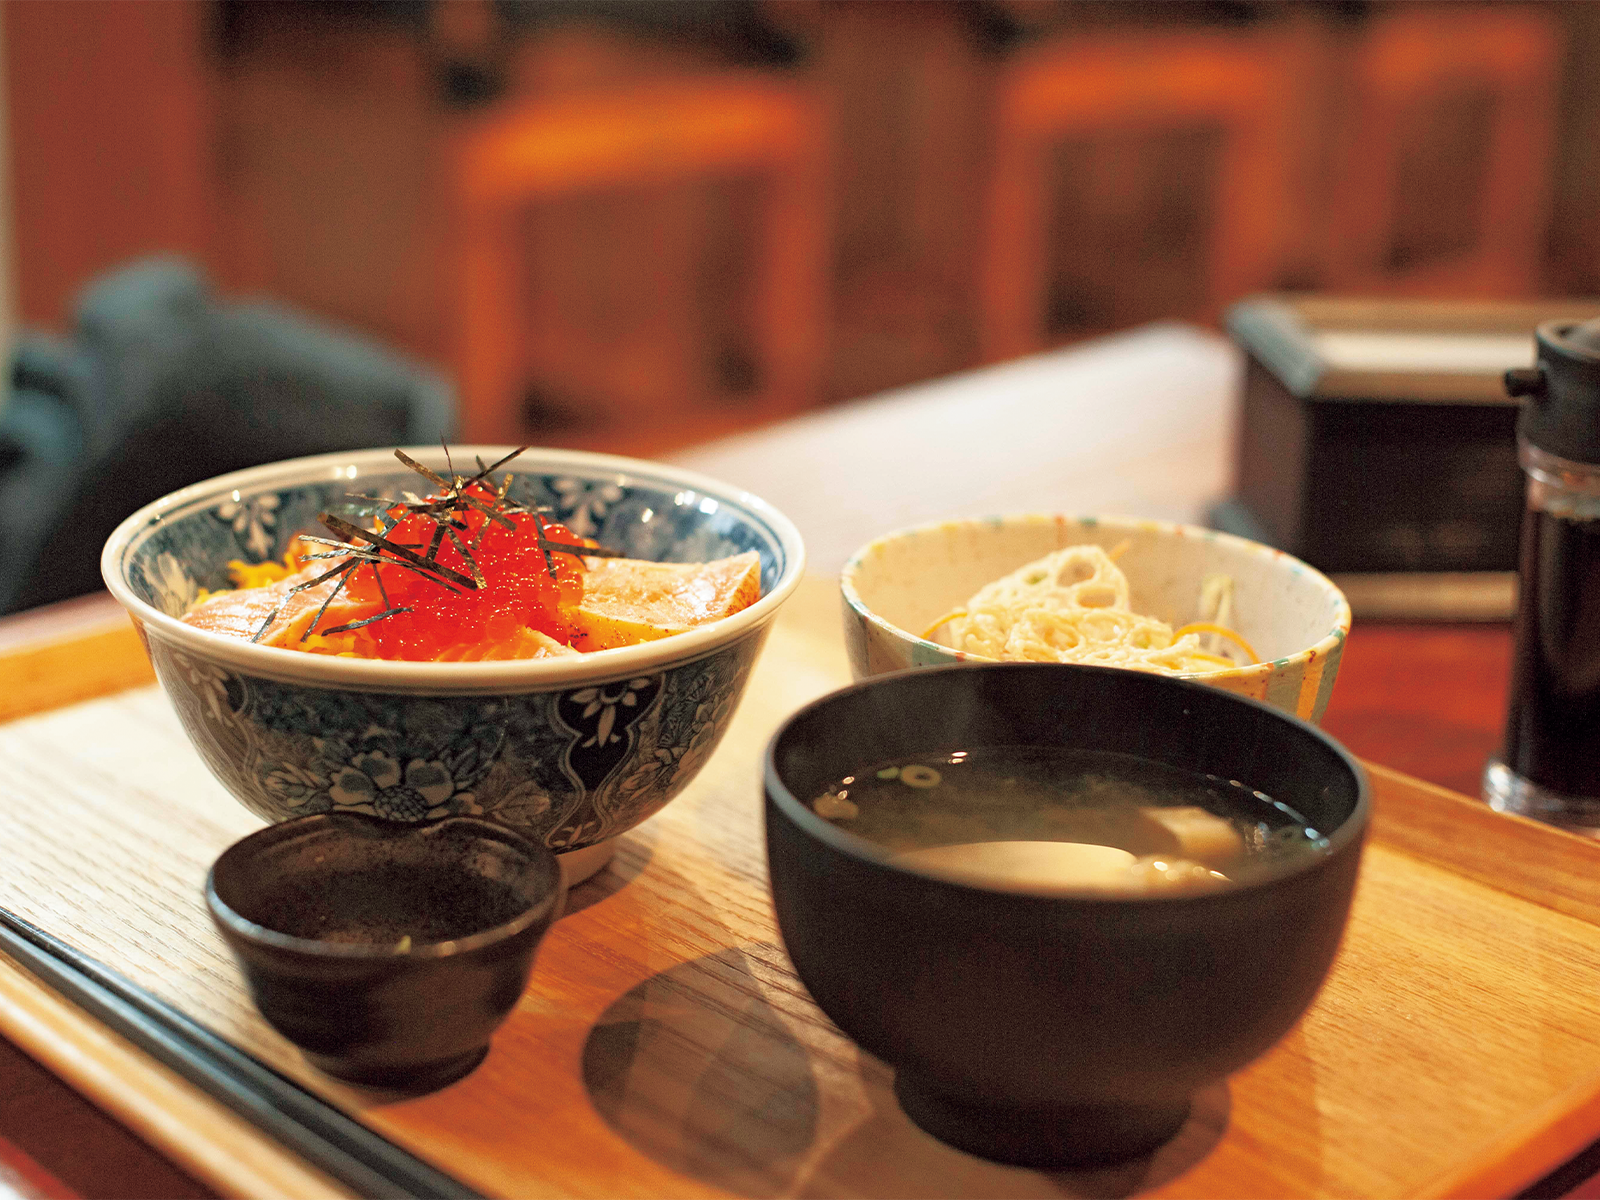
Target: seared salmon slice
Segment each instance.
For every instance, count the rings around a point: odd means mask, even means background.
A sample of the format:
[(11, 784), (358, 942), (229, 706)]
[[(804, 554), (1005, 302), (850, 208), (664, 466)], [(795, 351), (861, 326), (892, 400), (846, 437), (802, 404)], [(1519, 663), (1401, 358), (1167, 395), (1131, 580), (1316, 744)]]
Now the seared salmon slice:
[[(326, 572), (334, 563), (318, 561), (271, 584), (216, 593), (199, 602), (184, 615), (186, 623), (214, 632), (251, 639), (275, 609), (279, 611), (266, 632), (258, 639), (260, 644), (293, 648), (340, 581), (335, 577), (291, 595), (291, 589)], [(357, 603), (342, 592), (329, 605), (317, 626), (319, 632), (374, 614), (371, 603)]]
[[(657, 563), (626, 559), (588, 558), (582, 601), (570, 619), (576, 632), (571, 649), (535, 630), (523, 629), (514, 637), (495, 644), (454, 646), (440, 655), (442, 662), (560, 656), (657, 640), (731, 615), (754, 603), (760, 596), (760, 561), (755, 551), (707, 563)], [(367, 648), (314, 637), (308, 643), (303, 636), (339, 583), (337, 576), (295, 593), (292, 589), (326, 572), (332, 564), (324, 559), (272, 583), (213, 594), (192, 607), (183, 619), (198, 628), (251, 640), (276, 611), (257, 643), (293, 649), (370, 654)], [(357, 601), (341, 590), (318, 619), (316, 634), (376, 615), (378, 608), (371, 599)]]

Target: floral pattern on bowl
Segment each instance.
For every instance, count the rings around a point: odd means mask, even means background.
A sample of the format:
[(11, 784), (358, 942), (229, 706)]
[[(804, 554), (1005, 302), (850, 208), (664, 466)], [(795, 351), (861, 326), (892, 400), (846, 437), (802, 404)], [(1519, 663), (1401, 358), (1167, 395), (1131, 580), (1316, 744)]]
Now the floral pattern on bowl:
[(331, 811), (361, 812), (392, 820), (415, 821), (461, 815), (486, 816), (537, 835), (555, 850), (575, 849), (607, 839), (652, 815), (694, 777), (721, 737), (765, 635), (764, 628), (716, 653), (668, 671), (571, 689), (492, 696), (417, 696), (313, 689), (218, 668), (158, 640), (151, 643), (151, 657), (186, 730), (209, 767), (247, 808), (271, 822)]
[[(778, 608), (799, 580), (804, 553), (792, 524), (763, 503), (730, 487), (657, 464), (566, 451), (530, 451), (516, 461), (511, 494), (631, 557), (691, 562), (755, 550), (761, 557), (763, 598), (735, 617), (661, 641), (572, 658), (488, 663), (390, 663), (304, 654), (207, 633), (176, 620), (202, 590), (229, 586), (229, 561), (262, 562), (280, 557), (295, 534), (317, 529), (317, 515), (351, 494), (397, 496), (417, 479), (386, 450), (276, 464), (197, 485), (133, 514), (108, 542), (102, 563), (108, 583), (143, 632), (151, 660), (194, 746), (209, 768), (248, 809), (271, 822), (322, 812), (358, 812), (406, 822), (480, 814), (535, 835), (555, 850), (570, 851), (607, 841), (658, 811), (696, 775), (723, 736)], [(440, 450), (410, 452), (438, 470)]]

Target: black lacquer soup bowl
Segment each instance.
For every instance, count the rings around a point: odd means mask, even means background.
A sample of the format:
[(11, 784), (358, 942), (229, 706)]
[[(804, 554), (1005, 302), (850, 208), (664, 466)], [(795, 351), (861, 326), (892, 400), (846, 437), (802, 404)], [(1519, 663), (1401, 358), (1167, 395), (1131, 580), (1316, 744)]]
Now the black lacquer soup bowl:
[[(1355, 759), (1315, 727), (1253, 700), (1178, 679), (1113, 668), (999, 663), (913, 670), (871, 679), (827, 696), (796, 713), (771, 741), (765, 766), (766, 828), (772, 891), (782, 937), (800, 978), (823, 1011), (855, 1042), (895, 1068), (895, 1090), (906, 1113), (930, 1134), (979, 1156), (1041, 1168), (1079, 1166), (1133, 1157), (1154, 1149), (1181, 1128), (1195, 1093), (1238, 1070), (1274, 1046), (1311, 1004), (1335, 957), (1350, 906), (1369, 811), (1368, 784)], [(1287, 859), (1227, 888), (1155, 894), (1035, 894), (942, 877), (891, 861), (888, 851), (813, 812), (809, 802), (866, 765), (973, 747), (1058, 747), (1122, 753), (1242, 783), (1298, 810), (1324, 837), (1322, 853)]]

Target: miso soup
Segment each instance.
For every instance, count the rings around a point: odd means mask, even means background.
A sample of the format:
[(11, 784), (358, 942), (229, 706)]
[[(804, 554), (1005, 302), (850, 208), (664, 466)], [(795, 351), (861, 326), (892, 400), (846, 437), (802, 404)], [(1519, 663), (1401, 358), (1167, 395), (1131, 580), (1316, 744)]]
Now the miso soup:
[(897, 861), (921, 871), (979, 885), (1019, 891), (1136, 893), (1225, 887), (1284, 859), (1326, 852), (1326, 838), (1291, 807), (1243, 784), (1118, 753), (1034, 747), (981, 749), (881, 763), (847, 776), (811, 802), (814, 811), (840, 828), (880, 845)]

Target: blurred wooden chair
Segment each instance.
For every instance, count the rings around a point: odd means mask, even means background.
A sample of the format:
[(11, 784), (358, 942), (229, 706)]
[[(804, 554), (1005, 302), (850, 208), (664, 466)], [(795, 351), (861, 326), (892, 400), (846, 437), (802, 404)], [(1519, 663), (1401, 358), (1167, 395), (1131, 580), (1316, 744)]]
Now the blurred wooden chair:
[[(697, 180), (755, 177), (762, 182), (758, 227), (750, 255), (753, 284), (747, 323), (756, 385), (737, 410), (738, 422), (781, 415), (820, 401), (825, 362), (830, 254), (828, 156), (824, 118), (803, 89), (782, 81), (730, 73), (723, 76), (576, 92), (512, 103), (478, 117), (464, 118), (451, 134), (450, 175), (454, 212), (449, 223), (447, 270), (453, 274), (450, 301), (457, 330), (454, 362), (460, 393), (463, 433), (468, 440), (511, 442), (523, 435), (522, 413), (528, 386), (539, 374), (584, 375), (602, 388), (627, 388), (608, 366), (603, 340), (587, 343), (567, 326), (559, 334), (530, 327), (524, 218), (540, 202), (625, 189), (670, 189)], [(638, 263), (638, 292), (651, 296), (655, 268)], [(688, 377), (665, 390), (693, 394), (697, 383)], [(682, 320), (683, 337), (692, 336), (692, 322)]]
[(1327, 200), (1320, 282), (1335, 290), (1458, 296), (1526, 296), (1538, 289), (1552, 183), (1552, 163), (1563, 41), (1559, 15), (1542, 6), (1424, 4), (1375, 14), (1344, 39), (1340, 76), (1348, 89), (1335, 120), (1335, 150)]
[(1298, 22), (1256, 30), (1123, 30), (1060, 36), (1056, 41), (1024, 49), (1003, 67), (996, 85), (993, 158), (983, 218), (978, 276), (980, 353), (984, 361), (998, 361), (1037, 350), (1045, 346), (1052, 234), (1050, 154), (1061, 141), (1115, 128), (1155, 131), (1206, 125), (1222, 131), (1220, 159), (1214, 172), (1203, 294), (1208, 317), (1247, 291), (1273, 285), (1294, 251), (1304, 205), (1297, 191), (1301, 159), (1297, 148), (1307, 44)]

